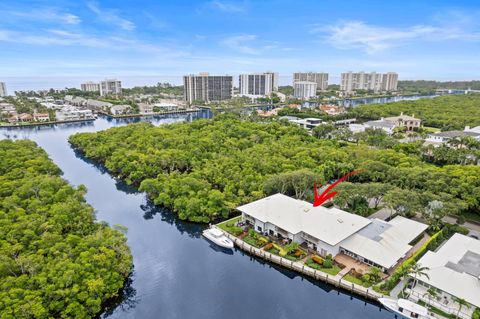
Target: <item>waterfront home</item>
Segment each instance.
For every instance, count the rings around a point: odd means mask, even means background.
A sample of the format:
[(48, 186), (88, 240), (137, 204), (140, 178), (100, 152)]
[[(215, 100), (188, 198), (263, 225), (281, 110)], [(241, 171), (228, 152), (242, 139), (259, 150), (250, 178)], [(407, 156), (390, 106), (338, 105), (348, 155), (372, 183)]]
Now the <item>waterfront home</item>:
[(139, 113), (142, 114), (149, 114), (153, 113), (153, 106), (149, 104), (145, 103), (138, 103)]
[(70, 106), (62, 108), (63, 109), (59, 111), (56, 111), (56, 119), (59, 121), (70, 121), (83, 120), (91, 119), (95, 118), (91, 110), (78, 109), (78, 108), (71, 106)]
[(48, 113), (34, 113), (33, 117), (35, 121), (44, 122), (49, 121), (50, 119), (50, 117)]
[(112, 115), (119, 115), (128, 114), (131, 110), (131, 106), (129, 105), (113, 105), (110, 107), (110, 111)]
[[(477, 306), (480, 308), (480, 241), (474, 238), (456, 233), (444, 244), (436, 252), (432, 251), (428, 251), (418, 262), (422, 267), (427, 267), (426, 273), (429, 277), (421, 276), (417, 278), (418, 282), (411, 294), (412, 298), (416, 299), (420, 299), (448, 313), (456, 314), (458, 310), (458, 305), (455, 301), (455, 297), (463, 299), (468, 303), (470, 307), (462, 307), (461, 317), (466, 318), (471, 318), (471, 314)], [(437, 293), (436, 297), (429, 296), (427, 292), (429, 288), (433, 288)]]
[(386, 272), (395, 267), (400, 260), (412, 253), (411, 243), (422, 236), (428, 226), (424, 224), (399, 216), (388, 222), (377, 219), (372, 220), (335, 208), (315, 207), (310, 203), (292, 198), (282, 194), (276, 194), (236, 208), (242, 213), (242, 220), (253, 227), (256, 231), (270, 236), (295, 242), (314, 251), (321, 256), (343, 254), (353, 259), (381, 269)]
[(93, 99), (88, 99), (86, 102), (86, 106), (89, 108), (96, 110), (100, 110), (105, 111), (110, 108), (113, 104), (108, 102), (101, 101)]

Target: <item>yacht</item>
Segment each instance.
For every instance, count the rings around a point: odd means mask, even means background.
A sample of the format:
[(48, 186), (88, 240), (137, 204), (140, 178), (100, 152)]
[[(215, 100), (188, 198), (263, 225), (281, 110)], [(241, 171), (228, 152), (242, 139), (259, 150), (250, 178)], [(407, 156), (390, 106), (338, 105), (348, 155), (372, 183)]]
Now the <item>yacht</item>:
[(386, 309), (399, 315), (403, 318), (422, 319), (431, 319), (436, 318), (428, 313), (428, 309), (420, 305), (408, 300), (404, 299), (379, 298), (378, 300)]
[(210, 228), (203, 231), (203, 236), (217, 245), (226, 248), (230, 248), (230, 249), (234, 247), (234, 242), (227, 237), (226, 237), (224, 233), (218, 229), (214, 228)]

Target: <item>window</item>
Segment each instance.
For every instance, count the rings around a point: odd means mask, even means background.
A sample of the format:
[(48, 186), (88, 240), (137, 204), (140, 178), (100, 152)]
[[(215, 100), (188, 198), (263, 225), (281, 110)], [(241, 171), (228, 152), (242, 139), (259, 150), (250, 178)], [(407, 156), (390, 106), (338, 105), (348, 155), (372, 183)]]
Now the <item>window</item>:
[(257, 226), (257, 229), (260, 233), (262, 231), (262, 227), (261, 226)]
[(269, 235), (274, 236), (274, 231), (270, 229), (269, 231)]

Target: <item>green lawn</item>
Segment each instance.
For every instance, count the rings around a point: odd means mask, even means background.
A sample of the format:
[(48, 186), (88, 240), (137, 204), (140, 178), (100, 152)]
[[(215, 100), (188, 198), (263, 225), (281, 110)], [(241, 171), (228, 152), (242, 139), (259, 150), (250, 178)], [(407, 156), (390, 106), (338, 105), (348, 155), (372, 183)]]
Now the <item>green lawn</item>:
[(337, 275), (341, 270), (341, 268), (334, 264), (332, 268), (325, 268), (320, 265), (316, 263), (310, 258), (305, 262), (305, 264), (306, 266), (316, 269), (333, 276)]
[(225, 231), (236, 236), (239, 234), (241, 228), (234, 226), (237, 222), (241, 220), (241, 216), (239, 216), (222, 222), (216, 225), (216, 226)]
[(440, 131), (440, 129), (439, 128), (429, 127), (423, 127), (424, 131), (427, 133), (435, 133)]
[(366, 288), (370, 287), (372, 285), (371, 283), (367, 283), (358, 278), (353, 276), (349, 274), (346, 274), (342, 279), (353, 283), (359, 285), (360, 285)]

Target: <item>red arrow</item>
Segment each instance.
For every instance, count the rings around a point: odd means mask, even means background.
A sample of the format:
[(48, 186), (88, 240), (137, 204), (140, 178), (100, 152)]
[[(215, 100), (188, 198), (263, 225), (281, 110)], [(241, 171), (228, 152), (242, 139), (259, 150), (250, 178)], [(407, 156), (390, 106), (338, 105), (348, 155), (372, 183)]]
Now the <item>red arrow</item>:
[(350, 176), (357, 173), (361, 171), (363, 169), (361, 169), (350, 172), (336, 181), (325, 189), (322, 193), (322, 194), (318, 195), (318, 190), (316, 186), (316, 182), (314, 182), (314, 200), (313, 207), (316, 207), (321, 205), (327, 200), (335, 196), (338, 193), (335, 191), (329, 193), (336, 185), (343, 181)]

